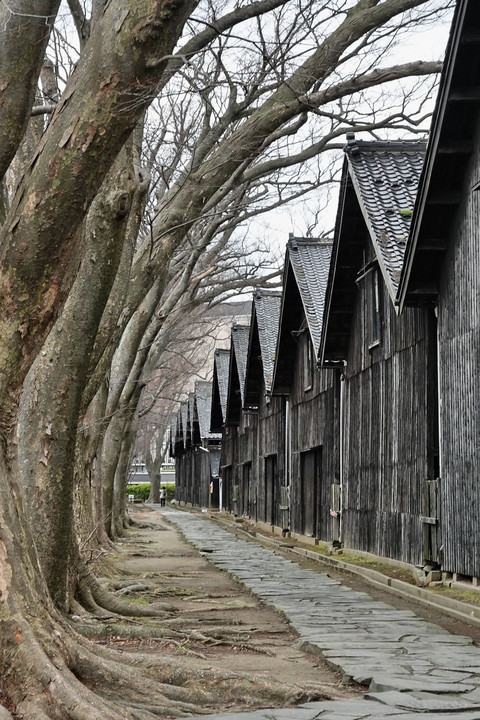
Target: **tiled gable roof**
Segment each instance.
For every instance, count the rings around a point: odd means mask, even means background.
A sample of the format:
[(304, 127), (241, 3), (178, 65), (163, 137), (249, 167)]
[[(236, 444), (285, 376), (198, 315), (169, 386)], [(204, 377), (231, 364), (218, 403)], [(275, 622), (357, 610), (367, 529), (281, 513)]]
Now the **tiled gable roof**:
[(348, 134), (348, 143), (345, 149), (349, 172), (377, 257), (389, 294), (394, 302), (404, 262), (406, 245), (411, 223), (413, 209), (425, 153), (425, 143), (416, 141), (384, 142), (357, 141), (353, 134)]
[(281, 303), (281, 295), (279, 292), (267, 291), (259, 288), (255, 290), (254, 297), (255, 312), (260, 346), (265, 386), (266, 391), (270, 392), (271, 388), (279, 326)]
[(195, 393), (196, 413), (198, 420), (201, 439), (208, 438), (220, 438), (221, 435), (210, 432), (210, 422), (212, 398), (212, 381), (195, 381)]
[(323, 319), (325, 296), (328, 278), (332, 248), (331, 241), (326, 239), (290, 238), (287, 247), (287, 251), (301, 298), (312, 342), (317, 353), (320, 346)]
[(223, 422), (225, 422), (226, 415), (229, 374), (230, 350), (222, 349), (216, 349), (214, 357), (215, 366), (219, 392), (221, 409)]
[(242, 407), (244, 403), (245, 377), (248, 346), (250, 326), (237, 325), (235, 324), (232, 328), (232, 344), (237, 366), (240, 388), (240, 392)]
[[(397, 300), (397, 305), (436, 305), (446, 258), (453, 242), (458, 238), (457, 227), (459, 207), (466, 201), (472, 191), (478, 193), (477, 176), (472, 187), (471, 168), (477, 169), (478, 130), (480, 121), (478, 99), (480, 84), (480, 17), (478, 0), (456, 0), (429, 136), (424, 165), (420, 179)], [(475, 228), (479, 222), (472, 218)]]

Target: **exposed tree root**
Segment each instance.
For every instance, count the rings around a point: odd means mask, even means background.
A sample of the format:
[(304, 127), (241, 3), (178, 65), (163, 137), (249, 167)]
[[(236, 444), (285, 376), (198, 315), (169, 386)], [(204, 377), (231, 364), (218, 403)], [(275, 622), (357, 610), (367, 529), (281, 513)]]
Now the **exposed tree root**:
[(104, 617), (109, 614), (106, 610), (98, 605), (95, 601), (89, 587), (87, 587), (85, 583), (80, 583), (77, 588), (77, 593), (80, 606), (86, 610), (91, 615), (99, 617)]
[[(20, 677), (24, 678), (22, 697), (16, 708), (16, 715), (23, 720), (96, 720), (100, 717), (104, 720), (147, 720), (147, 715), (140, 715), (102, 698), (83, 685), (70, 668), (71, 658), (66, 650), (66, 645), (59, 640), (60, 630), (55, 628), (49, 642), (43, 637), (43, 641), (35, 636), (24, 620), (18, 622), (17, 632), (23, 637), (17, 649), (16, 657), (18, 681)], [(47, 628), (43, 627), (39, 634), (42, 638)], [(43, 644), (50, 646), (47, 654)]]
[(148, 591), (153, 589), (151, 585), (147, 585), (138, 583), (137, 584), (129, 585), (125, 587), (121, 588), (116, 591), (117, 595), (128, 595), (134, 592), (139, 592)]
[(83, 619), (75, 621), (74, 628), (84, 636), (91, 639), (103, 639), (117, 637), (128, 639), (134, 638), (139, 639), (182, 639), (186, 636), (180, 633), (156, 626), (124, 624), (117, 618), (105, 622), (105, 623)]
[(168, 529), (160, 524), (144, 522), (145, 521), (137, 521), (130, 518), (129, 527), (140, 529), (148, 529), (160, 531), (164, 531)]
[[(166, 604), (158, 603), (147, 605), (139, 605), (138, 603), (130, 602), (110, 593), (102, 587), (93, 573), (90, 569), (83, 561), (78, 561), (79, 571), (78, 575), (79, 593), (83, 605), (84, 590), (88, 589), (95, 604), (99, 607), (122, 616), (141, 617), (163, 617), (166, 613), (175, 611), (176, 609)], [(90, 606), (86, 608), (90, 610)]]
[(127, 695), (127, 702), (134, 702), (135, 695), (141, 690), (142, 699), (149, 697), (156, 705), (158, 697), (167, 697), (170, 703), (176, 702), (175, 711), (200, 713), (204, 707), (215, 707), (220, 696), (225, 703), (240, 703), (244, 706), (269, 703), (290, 705), (318, 698), (322, 694), (316, 689), (304, 690), (273, 681), (254, 679), (243, 673), (215, 671), (203, 665), (197, 668), (190, 666), (184, 668), (180, 660), (165, 660), (156, 656), (125, 653), (117, 653), (109, 648), (97, 647), (94, 654), (89, 650), (80, 651), (75, 665), (76, 672), (89, 684), (115, 690), (120, 685), (122, 696)]

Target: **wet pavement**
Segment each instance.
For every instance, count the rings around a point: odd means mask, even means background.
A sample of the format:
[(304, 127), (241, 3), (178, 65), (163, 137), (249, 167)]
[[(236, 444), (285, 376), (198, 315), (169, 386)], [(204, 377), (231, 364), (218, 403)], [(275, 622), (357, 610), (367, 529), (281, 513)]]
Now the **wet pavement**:
[(265, 548), (239, 538), (206, 518), (168, 507), (160, 510), (213, 565), (228, 572), (264, 602), (284, 613), (299, 635), (298, 646), (321, 657), (342, 673), (346, 681), (350, 680), (369, 687), (364, 699), (312, 702), (293, 708), (204, 715), (191, 720), (269, 720), (377, 720), (397, 717), (401, 720), (453, 720), (480, 720), (480, 650), (469, 637), (454, 635), (408, 611), (394, 609), (385, 603), (373, 600), (367, 593), (355, 591), (323, 573), (305, 569)]

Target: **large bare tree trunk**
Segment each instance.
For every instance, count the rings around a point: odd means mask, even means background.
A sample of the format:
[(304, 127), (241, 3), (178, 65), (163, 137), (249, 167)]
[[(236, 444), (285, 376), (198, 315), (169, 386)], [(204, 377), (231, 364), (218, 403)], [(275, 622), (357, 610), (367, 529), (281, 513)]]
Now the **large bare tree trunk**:
[(64, 308), (35, 361), (25, 382), (19, 419), (19, 463), (32, 526), (37, 529), (36, 543), (41, 563), (52, 598), (59, 605), (65, 608), (67, 601), (67, 588), (73, 515), (73, 484), (75, 443), (81, 397), (85, 386), (89, 356), (121, 255), (130, 206), (135, 187), (130, 150), (123, 149), (90, 209), (84, 231), (85, 256)]
[[(20, 184), (0, 237), (0, 655), (2, 659), (1, 689), (16, 703), (19, 717), (31, 720), (70, 718), (81, 720), (132, 718), (139, 714), (102, 699), (80, 683), (80, 667), (93, 660), (92, 649), (82, 643), (57, 613), (49, 597), (24, 512), (14, 442), (20, 393), (26, 376), (70, 288), (64, 283), (64, 271), (79, 241), (78, 230), (109, 169), (151, 99), (166, 63), (151, 67), (152, 61), (170, 53), (195, 2), (168, 0), (130, 2), (114, 0), (107, 5), (64, 92), (27, 175)], [(34, 88), (37, 77), (30, 73), (29, 77)], [(38, 71), (44, 56), (41, 50)]]
[(0, 315), (0, 401), (10, 384), (11, 375), (26, 374), (29, 367), (29, 358), (39, 350), (39, 345), (68, 291), (63, 285), (63, 273), (75, 247), (75, 235), (114, 160), (154, 95), (156, 86), (167, 61), (152, 68), (152, 61), (170, 53), (190, 12), (197, 5), (195, 1), (163, 0), (152, 4), (145, 0), (133, 3), (117, 0), (107, 5), (101, 18), (96, 24), (74, 73), (69, 81), (27, 174), (18, 189), (0, 236), (0, 301), (3, 311)]
[(77, 435), (77, 444), (75, 456), (75, 484), (77, 500), (75, 505), (76, 515), (76, 529), (81, 548), (84, 547), (90, 553), (96, 549), (107, 548), (110, 542), (105, 530), (105, 513), (103, 507), (103, 494), (98, 470), (99, 453), (102, 443), (102, 438), (107, 426), (105, 412), (108, 393), (108, 384), (106, 380), (102, 383), (82, 419), (82, 425)]

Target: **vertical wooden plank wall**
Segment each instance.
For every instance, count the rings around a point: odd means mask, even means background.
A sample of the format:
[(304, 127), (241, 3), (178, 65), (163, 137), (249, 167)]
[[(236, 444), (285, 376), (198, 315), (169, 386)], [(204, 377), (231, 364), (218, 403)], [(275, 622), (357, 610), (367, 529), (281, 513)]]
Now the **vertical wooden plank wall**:
[[(253, 493), (253, 489), (256, 485), (256, 474), (254, 469), (257, 452), (257, 432), (258, 416), (256, 412), (250, 412), (242, 411), (238, 429), (236, 453), (236, 466), (233, 476), (233, 483), (238, 487), (237, 494), (239, 498), (237, 510), (237, 514), (249, 514), (250, 498)], [(243, 482), (243, 467), (245, 463), (251, 463), (250, 484), (248, 495), (249, 499), (248, 506), (244, 509), (242, 500)]]
[(258, 474), (257, 487), (257, 519), (266, 522), (270, 522), (267, 518), (267, 507), (270, 507), (271, 499), (267, 497), (270, 490), (266, 487), (265, 476), (265, 461), (268, 456), (276, 456), (276, 472), (274, 496), (275, 500), (273, 514), (275, 525), (281, 527), (282, 521), (280, 506), (281, 493), (280, 488), (285, 482), (285, 399), (280, 396), (272, 396), (267, 404), (264, 388), (262, 386), (261, 401), (259, 408), (258, 433), (257, 441), (258, 447), (257, 469)]
[(443, 570), (470, 576), (480, 577), (480, 296), (480, 197), (478, 191), (471, 191), (480, 178), (480, 139), (477, 133), (473, 156), (462, 193), (463, 201), (453, 225), (454, 231), (445, 260), (438, 305), (441, 477), (440, 487), (442, 527), (443, 559)]
[(399, 318), (383, 284), (383, 322), (380, 345), (370, 349), (373, 319), (369, 309), (368, 296), (370, 292), (371, 273), (367, 273), (360, 282), (352, 325), (345, 380), (343, 514), (343, 541), (350, 547), (415, 564), (422, 563), (422, 536), (423, 494), (425, 481), (433, 479), (434, 434), (432, 428), (436, 418), (436, 369), (429, 346), (430, 326), (434, 319), (432, 309), (407, 308)]
[(222, 438), (220, 468), (220, 476), (222, 480), (222, 499), (223, 509), (230, 510), (232, 501), (232, 494), (233, 478), (235, 478), (237, 473), (237, 452), (238, 430), (237, 426), (227, 426), (223, 428)]
[(304, 526), (304, 519), (302, 511), (301, 484), (301, 453), (322, 446), (321, 486), (317, 488), (317, 537), (322, 541), (331, 541), (332, 524), (330, 515), (331, 495), (331, 485), (340, 481), (339, 445), (339, 375), (337, 370), (321, 369), (314, 372), (312, 390), (304, 391), (303, 360), (309, 338), (306, 333), (298, 337), (298, 347), (295, 361), (293, 382), (290, 398), (291, 403), (292, 473), (290, 485), (291, 529), (302, 534)]

